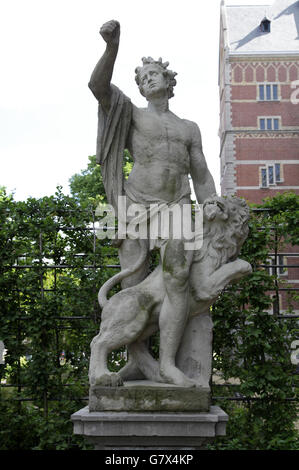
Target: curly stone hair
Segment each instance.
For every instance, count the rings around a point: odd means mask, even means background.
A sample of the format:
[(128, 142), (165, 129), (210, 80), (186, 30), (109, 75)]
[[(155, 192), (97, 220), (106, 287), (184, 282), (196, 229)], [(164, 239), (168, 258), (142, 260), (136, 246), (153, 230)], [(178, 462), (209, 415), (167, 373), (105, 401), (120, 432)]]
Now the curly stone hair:
[(162, 72), (164, 76), (167, 80), (169, 85), (168, 88), (168, 98), (170, 98), (174, 96), (173, 89), (177, 82), (176, 81), (174, 77), (178, 74), (177, 73), (167, 68), (169, 64), (169, 62), (162, 62), (162, 58), (160, 58), (156, 61), (151, 57), (144, 57), (142, 58), (143, 66), (135, 68), (136, 77), (135, 75), (135, 80), (138, 86), (141, 93), (143, 95), (142, 88), (140, 81), (140, 73), (143, 68), (148, 65), (153, 64), (154, 64), (161, 68)]

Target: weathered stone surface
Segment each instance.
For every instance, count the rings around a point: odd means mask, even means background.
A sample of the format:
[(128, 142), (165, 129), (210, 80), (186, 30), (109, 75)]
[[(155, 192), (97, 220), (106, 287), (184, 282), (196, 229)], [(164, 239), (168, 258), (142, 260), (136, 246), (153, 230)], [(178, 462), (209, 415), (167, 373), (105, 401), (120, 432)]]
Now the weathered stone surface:
[(219, 407), (211, 406), (208, 412), (199, 413), (189, 412), (157, 412), (153, 413), (135, 412), (90, 412), (88, 406), (71, 415), (71, 419), (74, 425), (74, 434), (84, 435), (87, 439), (95, 445), (95, 449), (112, 449), (116, 450), (131, 449), (164, 449), (201, 449), (208, 443), (213, 441), (215, 437), (225, 435), (226, 424), (228, 420), (227, 414)]
[[(107, 45), (105, 52), (92, 73), (89, 86), (99, 103), (98, 123), (97, 160), (101, 165), (104, 187), (111, 210), (119, 215), (118, 242), (121, 270), (101, 286), (97, 297), (102, 308), (100, 332), (92, 340), (89, 373), (90, 386), (119, 387), (124, 381), (142, 377), (187, 388), (197, 385), (208, 387), (211, 368), (211, 320), (207, 312), (221, 291), (228, 283), (245, 275), (252, 270), (248, 263), (237, 258), (248, 231), (249, 210), (245, 202), (237, 198), (225, 199), (217, 196), (214, 182), (203, 153), (200, 131), (195, 123), (177, 116), (169, 110), (169, 100), (173, 95), (176, 73), (168, 68), (170, 63), (143, 56), (143, 65), (136, 68), (135, 78), (141, 93), (148, 102), (147, 108), (137, 108), (111, 81), (120, 41), (120, 23), (112, 19), (102, 26), (100, 33)], [(106, 363), (109, 352), (127, 345), (130, 363), (117, 373), (109, 371)], [(189, 174), (192, 178), (194, 190), (198, 203), (203, 203), (203, 234), (198, 210), (192, 223)], [(147, 347), (147, 338), (160, 331), (159, 362), (154, 360)], [(134, 160), (133, 168), (126, 181), (123, 174), (123, 157), (125, 148), (129, 150)], [(160, 249), (161, 263), (151, 274), (149, 268), (149, 254), (154, 248)], [(109, 299), (108, 292), (120, 281), (123, 289)], [(191, 320), (196, 315), (203, 315), (203, 319)], [(188, 215), (183, 209), (189, 206)]]
[(210, 384), (212, 368), (212, 350), (213, 328), (212, 315), (210, 309), (208, 308), (197, 316), (191, 318), (187, 324), (184, 333), (176, 358), (177, 364), (180, 370), (182, 370), (187, 377), (194, 379), (199, 387), (209, 388)]
[(107, 387), (95, 386), (90, 388), (89, 403), (89, 409), (91, 412), (96, 411), (161, 411), (170, 412), (195, 411), (199, 412), (208, 411), (210, 407), (210, 390), (207, 388), (188, 388), (176, 386), (169, 384), (162, 384), (148, 381), (134, 381), (125, 383), (125, 385), (120, 387)]

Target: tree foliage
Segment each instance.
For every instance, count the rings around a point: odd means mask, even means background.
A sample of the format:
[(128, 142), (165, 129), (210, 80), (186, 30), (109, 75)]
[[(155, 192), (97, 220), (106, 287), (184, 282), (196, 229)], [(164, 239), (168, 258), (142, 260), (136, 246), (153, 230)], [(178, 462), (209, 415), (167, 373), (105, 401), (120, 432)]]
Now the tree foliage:
[[(4, 341), (7, 351), (4, 365), (0, 365), (0, 376), (2, 380), (0, 410), (0, 435), (1, 449), (75, 449), (88, 447), (82, 438), (74, 436), (69, 418), (71, 414), (87, 404), (88, 380), (89, 342), (99, 329), (100, 311), (97, 301), (97, 291), (102, 284), (116, 272), (112, 266), (118, 265), (117, 250), (106, 240), (98, 240), (94, 231), (95, 207), (104, 194), (100, 170), (95, 161), (95, 157), (90, 157), (87, 169), (71, 178), (71, 196), (64, 195), (59, 188), (54, 196), (17, 202), (1, 188), (0, 195), (0, 338)], [(256, 268), (250, 276), (227, 289), (213, 307), (215, 368), (226, 382), (234, 376), (238, 384), (223, 389), (214, 384), (213, 396), (223, 395), (227, 400), (216, 402), (229, 413), (228, 437), (220, 439), (216, 444), (219, 448), (268, 449), (287, 449), (296, 447), (294, 424), (296, 416), (295, 402), (288, 400), (296, 397), (294, 368), (290, 361), (290, 346), (298, 324), (293, 320), (283, 320), (268, 312), (274, 302), (269, 292), (276, 288), (275, 277), (270, 275), (259, 265), (266, 264), (269, 252), (286, 243), (298, 243), (298, 196), (288, 194), (277, 196), (263, 205), (267, 210), (252, 214), (250, 234), (241, 254)], [(115, 353), (111, 358), (110, 368), (117, 369), (124, 363), (121, 353)], [(247, 399), (241, 406), (227, 399), (235, 392)], [(128, 153), (124, 171), (127, 178), (132, 165)], [(277, 236), (272, 235), (275, 224)]]
[[(59, 188), (54, 196), (37, 199), (30, 198), (25, 202), (18, 202), (3, 194), (0, 200), (0, 250), (1, 254), (0, 275), (0, 336), (6, 347), (5, 367), (0, 365), (1, 380), (6, 381), (1, 388), (2, 397), (0, 442), (3, 449), (29, 448), (57, 449), (76, 445), (85, 446), (84, 442), (72, 435), (72, 427), (69, 420), (70, 414), (86, 404), (82, 397), (88, 397), (88, 380), (89, 345), (93, 336), (99, 331), (100, 309), (97, 302), (97, 291), (100, 285), (114, 273), (113, 269), (101, 269), (102, 265), (117, 263), (107, 242), (97, 243), (92, 223), (95, 212), (79, 205), (76, 199), (63, 195)], [(66, 360), (65, 366), (61, 364), (62, 354)]]
[(82, 170), (82, 173), (75, 174), (71, 177), (69, 181), (71, 194), (81, 207), (91, 206), (96, 206), (97, 203), (105, 201), (105, 191), (102, 178), (100, 166), (96, 162), (96, 156), (88, 156), (89, 161), (86, 169)]
[[(99, 202), (107, 202), (105, 192), (100, 166), (96, 162), (96, 156), (88, 156), (89, 161), (86, 169), (82, 170), (81, 173), (75, 174), (69, 179), (71, 194), (81, 207), (91, 206), (96, 207)], [(133, 162), (132, 158), (128, 150), (124, 150), (124, 162), (123, 167), (124, 177), (127, 178), (132, 170)]]
[[(230, 386), (223, 392), (223, 387), (214, 386), (214, 395), (231, 395), (233, 391), (236, 397), (245, 398), (238, 407), (229, 402), (219, 402), (229, 413), (228, 437), (218, 444), (218, 448), (267, 449), (298, 449), (298, 435), (294, 427), (297, 416), (298, 380), (295, 367), (291, 362), (291, 343), (298, 335), (298, 319), (281, 318), (272, 313), (278, 287), (276, 275), (269, 275), (261, 265), (268, 265), (269, 252), (285, 251), (288, 242), (298, 243), (298, 236), (299, 197), (291, 193), (277, 196), (271, 199), (267, 199), (263, 205), (259, 206), (260, 211), (252, 214), (250, 225), (250, 234), (242, 250), (241, 256), (254, 266), (254, 272), (239, 282), (237, 286), (230, 286), (221, 296), (213, 308), (214, 330), (214, 368), (220, 372), (225, 382), (234, 376), (238, 385)], [(288, 314), (292, 312), (295, 298), (291, 299)]]

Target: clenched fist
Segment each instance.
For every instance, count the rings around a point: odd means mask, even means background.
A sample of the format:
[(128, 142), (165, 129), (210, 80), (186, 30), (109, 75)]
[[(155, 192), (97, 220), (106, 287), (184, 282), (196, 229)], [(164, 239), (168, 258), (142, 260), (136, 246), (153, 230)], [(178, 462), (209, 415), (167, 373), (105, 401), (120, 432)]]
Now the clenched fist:
[(111, 20), (105, 23), (104, 23), (100, 30), (100, 34), (108, 45), (116, 44), (116, 46), (119, 42), (120, 30), (120, 25), (118, 21), (114, 20)]

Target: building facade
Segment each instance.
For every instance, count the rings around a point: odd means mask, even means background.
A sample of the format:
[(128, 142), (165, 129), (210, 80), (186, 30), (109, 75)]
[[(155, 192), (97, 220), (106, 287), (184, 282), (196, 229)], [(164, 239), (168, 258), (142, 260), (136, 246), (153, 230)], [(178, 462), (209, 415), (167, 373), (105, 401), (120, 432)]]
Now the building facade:
[[(220, 20), (219, 75), (220, 109), (220, 125), (219, 129), (221, 170), (221, 194), (226, 195), (234, 194), (244, 198), (250, 203), (261, 203), (264, 198), (274, 196), (277, 192), (293, 191), (299, 194), (299, 1), (289, 0), (277, 0), (268, 6), (227, 6), (222, 0)], [(274, 274), (286, 281), (289, 288), (299, 288), (299, 268), (292, 267), (299, 264), (298, 247), (288, 247), (286, 252), (274, 257), (269, 254), (269, 262), (280, 268), (269, 267), (270, 274)], [(281, 292), (279, 311), (286, 311), (288, 307), (287, 293)], [(299, 307), (296, 303), (294, 312), (299, 313)]]
[(250, 202), (260, 203), (267, 196), (272, 196), (278, 192), (293, 190), (299, 194), (299, 2), (292, 0), (276, 0), (272, 6), (228, 6), (221, 4), (219, 71), (220, 109), (220, 125), (219, 134), (221, 142), (221, 190), (223, 195), (234, 194), (243, 197)]

